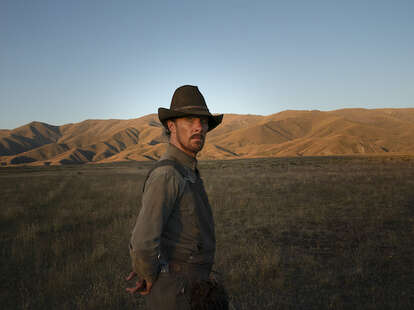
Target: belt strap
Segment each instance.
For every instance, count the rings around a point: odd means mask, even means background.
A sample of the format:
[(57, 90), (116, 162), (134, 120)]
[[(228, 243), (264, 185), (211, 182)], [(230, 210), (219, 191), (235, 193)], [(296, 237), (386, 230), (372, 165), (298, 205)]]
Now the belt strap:
[(211, 271), (212, 265), (210, 264), (202, 264), (204, 265), (196, 264), (191, 264), (173, 261), (168, 262), (168, 271), (171, 273), (175, 273), (186, 274), (190, 276), (191, 277), (195, 277), (203, 279), (208, 279), (209, 276)]

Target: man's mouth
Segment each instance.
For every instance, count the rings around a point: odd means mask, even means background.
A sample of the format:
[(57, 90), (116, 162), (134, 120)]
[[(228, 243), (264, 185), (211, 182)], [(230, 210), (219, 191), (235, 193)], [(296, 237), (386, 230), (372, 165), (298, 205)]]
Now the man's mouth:
[(204, 138), (200, 135), (196, 134), (196, 135), (191, 136), (191, 140), (192, 139), (202, 140)]

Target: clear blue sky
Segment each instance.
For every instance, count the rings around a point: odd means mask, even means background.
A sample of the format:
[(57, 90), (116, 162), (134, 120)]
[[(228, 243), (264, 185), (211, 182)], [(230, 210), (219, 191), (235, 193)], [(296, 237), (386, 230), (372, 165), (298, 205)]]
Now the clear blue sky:
[(169, 107), (172, 94), (176, 87), (185, 84), (198, 85), (212, 113), (228, 113), (269, 115), (284, 110), (330, 110), (355, 107), (371, 108), (390, 107), (414, 107), (414, 1), (410, 0), (354, 0), (226, 1), (173, 1), (41, 0), (0, 0), (0, 128), (11, 129), (35, 120), (57, 125), (89, 119), (134, 118), (156, 112), (158, 107)]

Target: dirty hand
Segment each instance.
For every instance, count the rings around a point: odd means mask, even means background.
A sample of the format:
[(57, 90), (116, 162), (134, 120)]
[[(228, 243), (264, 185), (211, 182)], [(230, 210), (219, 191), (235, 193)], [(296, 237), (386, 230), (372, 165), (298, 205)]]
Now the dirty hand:
[[(135, 287), (126, 288), (126, 292), (127, 291), (132, 294), (138, 292), (142, 295), (146, 295), (150, 293), (153, 284), (150, 282), (144, 279), (141, 280), (138, 280)], [(126, 279), (128, 281), (132, 279), (138, 275), (134, 272), (131, 272)]]

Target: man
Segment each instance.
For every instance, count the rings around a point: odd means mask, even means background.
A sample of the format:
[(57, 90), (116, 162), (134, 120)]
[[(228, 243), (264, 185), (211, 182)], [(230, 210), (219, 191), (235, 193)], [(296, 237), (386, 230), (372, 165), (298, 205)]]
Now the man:
[(135, 286), (127, 289), (130, 293), (138, 292), (145, 296), (149, 309), (190, 309), (193, 303), (191, 299), (192, 293), (200, 283), (209, 283), (209, 277), (214, 260), (216, 243), (215, 238), (213, 216), (203, 184), (198, 172), (196, 156), (203, 148), (207, 132), (212, 130), (221, 123), (223, 115), (212, 115), (209, 111), (202, 95), (196, 86), (185, 85), (177, 89), (172, 98), (170, 109), (159, 108), (158, 116), (166, 131), (169, 141), (166, 152), (149, 173), (145, 182), (141, 209), (132, 233), (130, 248), (133, 270), (126, 280), (139, 276)]

